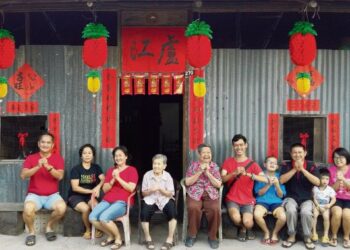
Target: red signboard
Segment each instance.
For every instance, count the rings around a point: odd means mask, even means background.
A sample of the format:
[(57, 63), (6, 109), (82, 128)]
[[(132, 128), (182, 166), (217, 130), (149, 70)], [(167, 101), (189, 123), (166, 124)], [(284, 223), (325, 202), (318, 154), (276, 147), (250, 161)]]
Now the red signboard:
[(124, 27), (122, 30), (122, 69), (123, 73), (128, 72), (157, 72), (184, 72), (186, 65), (186, 40), (184, 35), (185, 29), (177, 27)]
[(277, 159), (278, 157), (279, 145), (279, 114), (275, 113), (271, 113), (269, 114), (268, 115), (268, 136), (267, 155), (270, 156), (275, 156)]
[(6, 104), (6, 112), (8, 113), (12, 113), (16, 114), (21, 113), (38, 113), (39, 111), (39, 105), (37, 101), (31, 102), (22, 102), (12, 101), (8, 101)]
[(287, 99), (287, 111), (320, 111), (320, 100), (304, 100), (306, 99), (300, 100), (293, 100), (289, 99), (288, 101)]
[(191, 86), (190, 88), (189, 103), (190, 107), (189, 116), (189, 141), (190, 145), (189, 145), (191, 150), (195, 150), (198, 146), (199, 144), (203, 143), (204, 125), (204, 98), (199, 98), (195, 96), (194, 97), (193, 88), (193, 82), (194, 78), (192, 75), (190, 78), (190, 82)]
[(48, 125), (49, 123), (48, 130), (49, 132), (54, 135), (55, 139), (54, 147), (53, 152), (60, 153), (60, 113), (50, 113), (48, 117)]
[(23, 64), (15, 73), (15, 74), (10, 77), (8, 82), (10, 86), (14, 89), (14, 91), (24, 99), (28, 99), (39, 89), (44, 85), (44, 80), (33, 70), (29, 64)]
[(340, 143), (340, 117), (339, 113), (332, 113), (328, 114), (328, 161), (329, 163), (333, 162), (332, 155), (332, 154), (335, 149), (339, 147)]
[(117, 73), (116, 69), (104, 69), (102, 72), (102, 115), (101, 148), (115, 148), (117, 139), (116, 137), (117, 125), (116, 109), (117, 111), (117, 94), (116, 96), (117, 88)]

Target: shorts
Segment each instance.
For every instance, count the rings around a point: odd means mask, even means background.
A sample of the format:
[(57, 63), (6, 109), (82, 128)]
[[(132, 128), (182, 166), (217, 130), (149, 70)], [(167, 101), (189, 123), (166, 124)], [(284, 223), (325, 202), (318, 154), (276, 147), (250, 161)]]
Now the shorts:
[(43, 196), (32, 193), (28, 193), (25, 199), (24, 203), (30, 201), (35, 203), (36, 205), (36, 211), (37, 211), (43, 208), (50, 210), (53, 210), (53, 206), (55, 202), (61, 200), (63, 201), (63, 199), (58, 192), (47, 196)]
[(259, 202), (258, 201), (256, 205), (260, 205), (266, 208), (268, 212), (272, 212), (273, 214), (273, 211), (277, 208), (282, 206), (282, 203), (274, 203), (270, 204)]
[(333, 205), (336, 206), (343, 208), (342, 209), (346, 208), (350, 209), (350, 200), (338, 199), (336, 199), (336, 203)]
[(78, 204), (81, 202), (88, 203), (90, 201), (91, 197), (91, 195), (73, 195), (68, 198), (68, 205), (72, 208), (74, 209), (77, 205)]
[(235, 208), (243, 214), (244, 213), (249, 213), (253, 214), (254, 205), (253, 204), (241, 205), (232, 201), (227, 201), (226, 203), (227, 209), (234, 208)]

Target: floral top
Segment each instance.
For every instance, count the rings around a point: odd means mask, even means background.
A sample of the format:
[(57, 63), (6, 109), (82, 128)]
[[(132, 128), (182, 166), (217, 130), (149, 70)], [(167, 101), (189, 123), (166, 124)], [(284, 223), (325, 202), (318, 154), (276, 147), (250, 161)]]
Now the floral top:
[[(199, 177), (197, 181), (193, 184), (187, 188), (187, 194), (193, 199), (198, 201), (201, 200), (202, 194), (203, 196), (204, 191), (206, 191), (211, 199), (215, 200), (219, 198), (219, 193), (218, 189), (213, 186), (209, 179), (205, 174), (204, 171)], [(190, 177), (194, 175), (196, 173), (201, 170), (200, 163), (201, 162), (197, 161), (191, 164), (188, 168), (186, 172), (186, 177)], [(211, 162), (209, 166), (209, 171), (216, 179), (221, 181), (221, 177), (219, 169), (219, 167), (216, 163), (212, 162)]]

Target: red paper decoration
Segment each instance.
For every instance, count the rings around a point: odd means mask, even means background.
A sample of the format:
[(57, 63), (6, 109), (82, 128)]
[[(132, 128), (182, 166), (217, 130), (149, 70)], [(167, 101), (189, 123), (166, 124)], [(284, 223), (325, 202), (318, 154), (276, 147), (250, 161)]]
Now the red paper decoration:
[(10, 67), (13, 65), (15, 57), (15, 43), (14, 38), (10, 32), (8, 30), (4, 29), (0, 29), (0, 67), (1, 69), (5, 69)]
[(122, 76), (121, 83), (121, 95), (131, 95), (133, 94), (132, 87), (132, 78), (130, 74), (125, 74)]
[(158, 74), (152, 74), (149, 76), (148, 83), (148, 95), (159, 95), (159, 78)]
[(134, 94), (137, 95), (145, 95), (145, 76), (143, 75), (135, 75), (134, 78)]

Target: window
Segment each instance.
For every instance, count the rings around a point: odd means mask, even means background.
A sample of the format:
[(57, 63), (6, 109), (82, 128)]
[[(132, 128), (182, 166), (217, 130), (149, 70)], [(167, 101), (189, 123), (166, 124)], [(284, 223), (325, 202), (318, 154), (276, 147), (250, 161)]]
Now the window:
[(31, 116), (0, 116), (0, 128), (1, 132), (0, 145), (0, 160), (5, 159), (24, 159), (27, 155), (38, 151), (37, 146), (37, 140), (39, 135), (43, 132), (47, 130), (47, 115), (35, 115)]

